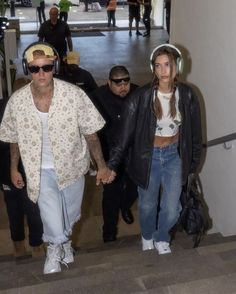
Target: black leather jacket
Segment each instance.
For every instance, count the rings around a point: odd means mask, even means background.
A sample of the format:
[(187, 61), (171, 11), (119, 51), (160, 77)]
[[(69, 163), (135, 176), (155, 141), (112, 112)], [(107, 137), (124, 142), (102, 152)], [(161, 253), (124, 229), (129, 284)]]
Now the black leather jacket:
[(110, 150), (116, 145), (119, 138), (119, 134), (123, 118), (123, 114), (126, 100), (135, 90), (138, 86), (132, 83), (130, 85), (130, 91), (124, 98), (114, 94), (111, 90), (108, 84), (102, 86), (97, 89), (88, 95), (105, 120), (106, 124), (98, 133), (99, 137), (102, 147), (103, 155), (106, 162), (109, 158)]
[[(153, 89), (150, 84), (137, 89), (126, 102), (126, 111), (124, 115), (123, 127), (119, 142), (116, 147), (112, 150), (110, 159), (108, 163), (108, 167), (116, 171), (118, 167), (122, 162), (128, 151), (128, 147), (131, 147), (129, 156), (128, 173), (132, 180), (139, 186), (145, 189), (148, 187), (149, 181), (151, 163), (156, 125), (156, 118), (153, 107)], [(179, 97), (179, 110), (181, 114), (182, 120), (180, 128), (179, 145), (179, 151), (182, 162), (182, 174), (183, 184), (185, 184), (189, 174), (196, 172), (200, 161), (202, 146), (201, 123), (200, 111), (198, 99), (194, 93), (191, 87), (182, 83), (178, 83)]]

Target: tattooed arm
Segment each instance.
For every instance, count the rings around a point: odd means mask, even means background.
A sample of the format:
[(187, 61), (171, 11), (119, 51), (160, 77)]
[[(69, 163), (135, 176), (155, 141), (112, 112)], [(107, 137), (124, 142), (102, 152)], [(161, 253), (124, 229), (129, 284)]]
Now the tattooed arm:
[(98, 169), (97, 174), (97, 178), (96, 182), (97, 186), (101, 181), (104, 184), (109, 183), (113, 181), (115, 177), (115, 173), (108, 169), (104, 160), (101, 147), (100, 141), (96, 133), (89, 135), (85, 135), (85, 138), (86, 140), (91, 154), (96, 163)]
[(20, 158), (20, 154), (18, 144), (16, 143), (11, 143), (10, 146), (10, 166), (11, 176), (11, 180), (14, 186), (20, 189), (24, 187), (25, 185), (24, 181), (21, 174), (18, 170), (18, 166)]

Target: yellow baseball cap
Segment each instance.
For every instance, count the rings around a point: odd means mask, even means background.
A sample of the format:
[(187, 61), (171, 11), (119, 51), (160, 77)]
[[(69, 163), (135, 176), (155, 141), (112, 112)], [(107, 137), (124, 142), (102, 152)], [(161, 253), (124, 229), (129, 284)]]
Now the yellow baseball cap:
[(64, 62), (65, 61), (68, 64), (74, 64), (79, 65), (80, 61), (80, 56), (78, 52), (74, 51), (70, 51), (65, 58)]
[(43, 44), (36, 44), (32, 46), (25, 52), (25, 57), (28, 63), (32, 62), (33, 60), (45, 58), (53, 60), (55, 60), (56, 57), (53, 50), (50, 46)]

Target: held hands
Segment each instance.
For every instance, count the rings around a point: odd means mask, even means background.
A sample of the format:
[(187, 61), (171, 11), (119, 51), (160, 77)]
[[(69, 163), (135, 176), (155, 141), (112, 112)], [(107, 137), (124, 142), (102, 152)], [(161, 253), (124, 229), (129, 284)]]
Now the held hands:
[(24, 181), (22, 177), (21, 173), (20, 173), (16, 170), (11, 170), (11, 180), (14, 186), (19, 189), (22, 189), (25, 185)]
[(112, 182), (115, 178), (116, 177), (116, 173), (108, 168), (106, 167), (100, 169), (99, 170), (98, 168), (96, 180), (96, 185), (98, 185), (102, 182), (104, 184), (108, 184)]

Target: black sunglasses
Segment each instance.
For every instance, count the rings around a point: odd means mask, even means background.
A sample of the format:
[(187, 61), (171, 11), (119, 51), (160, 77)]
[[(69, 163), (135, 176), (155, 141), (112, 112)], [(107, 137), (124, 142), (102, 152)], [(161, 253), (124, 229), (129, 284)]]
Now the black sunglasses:
[(118, 84), (122, 82), (128, 83), (130, 81), (130, 77), (125, 77), (127, 78), (113, 79), (111, 78), (110, 80), (115, 83)]
[(38, 66), (28, 66), (28, 68), (31, 74), (32, 73), (38, 73), (40, 70), (41, 69), (45, 72), (51, 72), (53, 70), (54, 64), (47, 64), (40, 67)]

